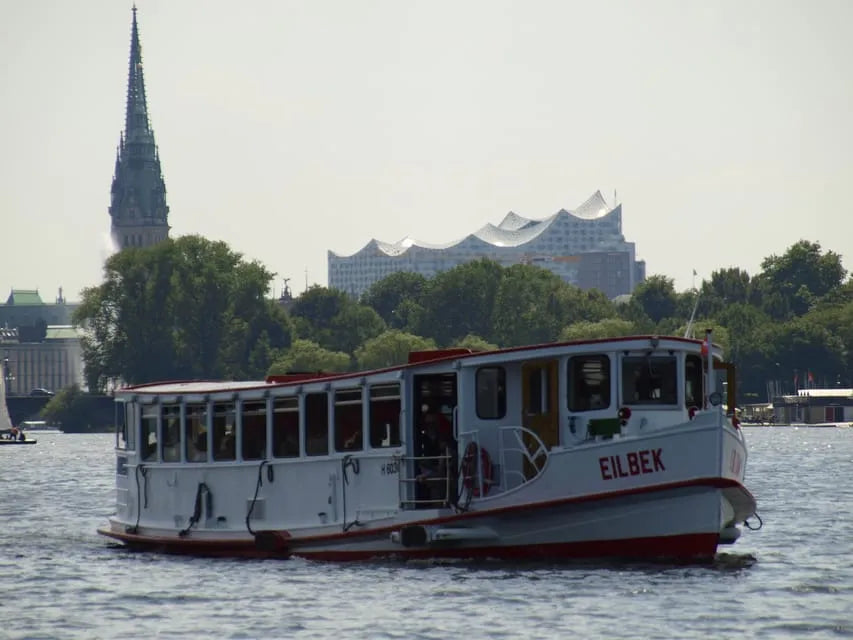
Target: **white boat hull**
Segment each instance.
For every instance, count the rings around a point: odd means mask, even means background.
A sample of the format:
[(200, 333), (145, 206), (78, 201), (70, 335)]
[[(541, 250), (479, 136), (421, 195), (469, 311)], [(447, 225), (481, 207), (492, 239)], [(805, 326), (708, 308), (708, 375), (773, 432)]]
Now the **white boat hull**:
[[(218, 510), (180, 536), (188, 521), (182, 520), (178, 527), (150, 521), (113, 518), (101, 533), (134, 546), (181, 553), (287, 557), (292, 556), (332, 560), (358, 560), (389, 556), (415, 558), (432, 557), (549, 558), (624, 558), (711, 561), (718, 546), (736, 540), (736, 526), (754, 513), (755, 500), (742, 485), (743, 467), (732, 470), (731, 460), (746, 457), (742, 440), (730, 429), (698, 424), (677, 433), (657, 433), (652, 436), (603, 442), (551, 454), (549, 465), (538, 478), (513, 490), (472, 500), (467, 512), (450, 509), (404, 510), (368, 521), (298, 527), (289, 522), (254, 524), (254, 536), (237, 517), (214, 518)], [(175, 470), (161, 479), (173, 489), (163, 495), (174, 496), (174, 486), (181, 484)], [(214, 504), (220, 489), (212, 479), (207, 479)], [(720, 456), (696, 456), (696, 451), (708, 452), (708, 446), (720, 450)], [(156, 477), (146, 477), (150, 494), (158, 487)], [(224, 528), (221, 522), (238, 521), (238, 529)], [(190, 494), (185, 494), (185, 513), (191, 513)], [(265, 494), (267, 509), (273, 501), (271, 494)], [(277, 485), (267, 484), (271, 493)]]

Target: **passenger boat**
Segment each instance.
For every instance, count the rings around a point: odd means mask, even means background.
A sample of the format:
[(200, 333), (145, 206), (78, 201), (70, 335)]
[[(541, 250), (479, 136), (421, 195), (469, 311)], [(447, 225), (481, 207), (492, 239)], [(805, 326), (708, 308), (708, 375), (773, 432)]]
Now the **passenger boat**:
[[(360, 560), (383, 557), (537, 559), (600, 558), (712, 561), (719, 545), (733, 543), (756, 513), (756, 501), (743, 484), (748, 450), (735, 413), (735, 377), (708, 333), (704, 340), (657, 336), (639, 336), (520, 347), (486, 352), (452, 349), (411, 353), (406, 365), (358, 373), (273, 376), (258, 382), (167, 382), (128, 387), (117, 391), (116, 512), (98, 532), (131, 547), (176, 553), (257, 557), (300, 557), (329, 560)], [(728, 403), (722, 403), (723, 377), (727, 382)]]

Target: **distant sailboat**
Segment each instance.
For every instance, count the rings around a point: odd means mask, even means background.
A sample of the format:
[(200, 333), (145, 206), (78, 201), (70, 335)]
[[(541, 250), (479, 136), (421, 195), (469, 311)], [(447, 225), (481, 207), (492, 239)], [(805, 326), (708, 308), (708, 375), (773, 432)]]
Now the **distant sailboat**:
[(6, 365), (5, 361), (0, 361), (0, 445), (22, 444), (36, 444), (36, 440), (27, 438), (23, 439), (19, 439), (19, 431), (15, 429), (10, 416), (6, 402)]
[(11, 430), (13, 426), (6, 402), (6, 367), (5, 362), (0, 362), (0, 433), (7, 432)]

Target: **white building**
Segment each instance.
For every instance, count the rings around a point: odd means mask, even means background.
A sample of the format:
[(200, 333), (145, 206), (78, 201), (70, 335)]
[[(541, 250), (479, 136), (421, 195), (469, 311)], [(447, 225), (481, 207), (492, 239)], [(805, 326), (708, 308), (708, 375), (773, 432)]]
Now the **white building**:
[(622, 231), (622, 204), (610, 207), (598, 190), (589, 199), (572, 211), (561, 210), (544, 220), (530, 220), (510, 211), (497, 226), (489, 224), (460, 240), (440, 245), (423, 243), (408, 237), (394, 244), (373, 239), (359, 251), (347, 257), (328, 251), (329, 286), (358, 297), (375, 283), (392, 273), (402, 271), (419, 273), (429, 278), (440, 272), (479, 258), (488, 258), (506, 266), (522, 263), (537, 265), (554, 272), (567, 282), (585, 289), (598, 288), (610, 298), (631, 293), (636, 285), (645, 278), (645, 262), (636, 260), (635, 243), (625, 241)]

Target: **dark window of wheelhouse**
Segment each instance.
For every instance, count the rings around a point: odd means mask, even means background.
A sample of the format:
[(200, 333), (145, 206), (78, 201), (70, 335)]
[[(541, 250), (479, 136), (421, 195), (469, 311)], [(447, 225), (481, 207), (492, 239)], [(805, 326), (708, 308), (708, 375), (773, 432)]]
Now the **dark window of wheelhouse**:
[(312, 393), (305, 396), (306, 444), (306, 454), (310, 456), (329, 455), (328, 420), (328, 402), (326, 393)]
[(241, 452), (243, 460), (257, 460), (265, 457), (266, 449), (267, 419), (267, 401), (243, 402), (241, 415), (242, 439)]
[(377, 385), (370, 387), (369, 419), (370, 423), (370, 446), (374, 448), (395, 447), (400, 445), (400, 414), (401, 410), (400, 395), (400, 384), (394, 384)]
[(336, 451), (357, 451), (363, 449), (362, 393), (360, 388), (354, 389), (338, 390), (334, 391), (334, 435)]
[(624, 357), (622, 361), (622, 399), (626, 404), (639, 405), (673, 405), (677, 403), (677, 369), (675, 356), (658, 356), (647, 355)]
[[(504, 417), (506, 413), (506, 394), (505, 371), (503, 367), (489, 366), (491, 367), (480, 367), (476, 373), (476, 412), (478, 417), (482, 419), (499, 419)], [(541, 394), (541, 384), (539, 390)]]
[(579, 412), (606, 409), (611, 405), (611, 385), (610, 358), (605, 355), (597, 354), (571, 357), (568, 362), (568, 409), (573, 412)]
[(213, 459), (219, 461), (236, 460), (236, 407), (234, 401), (226, 403), (215, 403), (213, 407)]
[(703, 406), (704, 401), (703, 382), (703, 365), (702, 358), (696, 355), (690, 355), (686, 356), (685, 365), (685, 406), (688, 407), (694, 406), (698, 408)]
[(275, 398), (273, 402), (274, 411), (273, 418), (273, 456), (278, 458), (295, 457), (300, 456), (299, 427), (299, 412), (298, 397), (289, 397)]
[(185, 408), (185, 437), (187, 461), (194, 462), (203, 462), (208, 460), (207, 407), (206, 402), (205, 404), (188, 404)]
[(158, 405), (143, 405), (142, 409), (140, 442), (141, 444), (141, 456), (142, 460), (147, 461), (157, 460), (157, 449), (158, 445), (157, 428), (159, 409)]
[(161, 430), (162, 436), (161, 440), (163, 449), (163, 462), (176, 462), (180, 461), (180, 405), (163, 405), (161, 408)]

